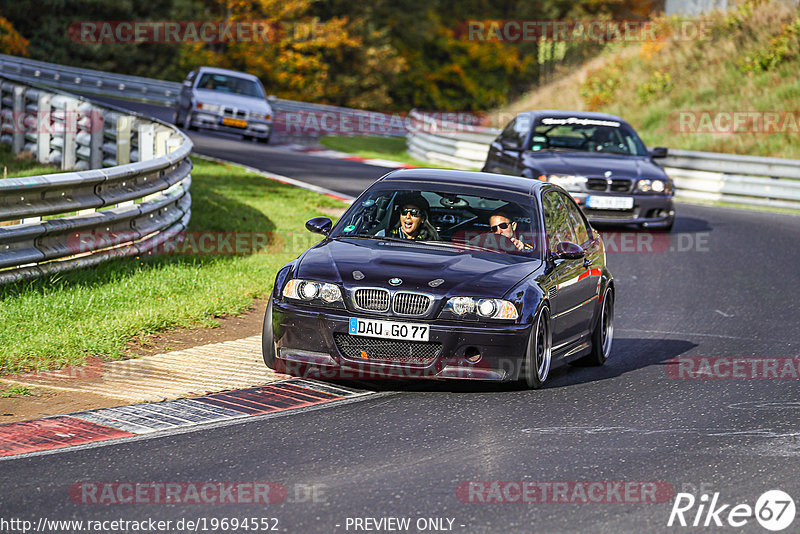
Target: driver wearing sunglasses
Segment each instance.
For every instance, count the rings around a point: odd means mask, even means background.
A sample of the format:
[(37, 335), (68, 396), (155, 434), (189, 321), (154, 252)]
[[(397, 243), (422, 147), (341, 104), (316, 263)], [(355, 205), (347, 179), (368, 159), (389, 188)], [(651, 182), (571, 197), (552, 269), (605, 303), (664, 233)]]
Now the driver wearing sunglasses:
[(491, 213), (489, 220), (490, 229), (491, 233), (501, 235), (509, 239), (519, 251), (528, 250), (534, 250), (531, 245), (523, 242), (516, 234), (517, 222), (512, 220), (508, 213), (499, 208)]
[(438, 240), (438, 235), (436, 231), (428, 221), (428, 216), (429, 204), (420, 194), (406, 196), (400, 200), (399, 221), (397, 225), (389, 232), (390, 236), (413, 240)]

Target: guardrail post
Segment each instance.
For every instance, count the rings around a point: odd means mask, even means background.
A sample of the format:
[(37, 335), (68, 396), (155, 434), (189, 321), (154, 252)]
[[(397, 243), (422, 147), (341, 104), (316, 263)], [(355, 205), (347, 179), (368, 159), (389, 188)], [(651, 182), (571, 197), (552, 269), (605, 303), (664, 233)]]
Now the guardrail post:
[(123, 115), (118, 117), (116, 127), (117, 146), (116, 161), (117, 165), (121, 165), (130, 163), (130, 157), (131, 145), (130, 141), (131, 137), (132, 116)]
[(102, 147), (104, 139), (104, 117), (102, 108), (92, 107), (90, 114), (91, 127), (90, 154), (90, 158), (89, 165), (90, 169), (97, 169), (103, 167), (103, 151)]
[(39, 163), (47, 165), (50, 161), (51, 123), (51, 95), (47, 93), (43, 93), (39, 95), (38, 103), (37, 122), (37, 159)]
[(154, 158), (154, 124), (140, 124), (138, 130), (139, 161), (147, 161)]
[(62, 151), (62, 170), (70, 170), (75, 168), (76, 162), (76, 158), (77, 142), (76, 138), (78, 125), (77, 124), (77, 101), (72, 99), (67, 99), (65, 103), (64, 130), (64, 139)]
[(12, 152), (17, 153), (21, 152), (24, 146), (24, 119), (25, 107), (24, 94), (25, 88), (22, 86), (14, 86), (13, 95), (13, 117)]
[(180, 147), (182, 143), (182, 139), (178, 136), (170, 135), (168, 140), (167, 145), (168, 152), (172, 152)]
[(167, 129), (163, 127), (159, 127), (155, 135), (155, 156), (160, 157), (166, 155), (168, 152), (168, 142), (171, 132)]

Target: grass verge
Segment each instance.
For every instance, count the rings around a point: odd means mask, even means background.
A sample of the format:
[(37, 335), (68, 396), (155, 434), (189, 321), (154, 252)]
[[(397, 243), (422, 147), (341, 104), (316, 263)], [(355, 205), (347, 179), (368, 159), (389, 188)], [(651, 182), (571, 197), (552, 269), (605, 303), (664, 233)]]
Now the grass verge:
[(256, 253), (238, 255), (224, 254), (168, 254), (112, 260), (94, 268), (72, 271), (30, 281), (0, 286), (0, 375), (38, 369), (54, 369), (70, 364), (82, 364), (89, 354), (113, 360), (121, 358), (128, 340), (174, 327), (216, 326), (215, 317), (243, 312), (256, 297), (265, 295), (272, 287), (276, 270), (318, 240), (319, 236), (305, 231), (304, 224), (307, 219), (323, 214), (335, 216), (345, 205), (339, 201), (235, 168), (195, 159), (192, 175), (192, 217), (188, 232), (200, 244), (201, 235), (218, 242), (220, 236), (233, 234), (248, 243), (266, 241), (266, 246)]
[(420, 167), (433, 168), (447, 168), (441, 166), (415, 159), (406, 152), (406, 138), (370, 137), (348, 137), (330, 136), (321, 138), (320, 143), (330, 149), (344, 152), (367, 158), (373, 158), (386, 159)]
[(5, 389), (0, 391), (0, 398), (23, 397), (32, 396), (33, 394), (31, 390), (26, 386), (16, 385), (12, 385)]
[[(659, 36), (657, 40), (634, 44), (624, 42), (608, 44), (604, 54), (552, 84), (535, 89), (516, 102), (491, 114), (499, 120), (494, 126), (502, 127), (516, 113), (524, 109), (572, 109), (601, 111), (619, 115), (629, 121), (649, 146), (665, 146), (682, 149), (800, 159), (800, 146), (797, 142), (800, 125), (797, 104), (800, 94), (800, 14), (784, 1), (744, 0), (726, 11), (716, 11), (698, 18), (658, 17), (651, 21)], [(687, 23), (701, 34), (689, 39), (681, 32)], [(731, 117), (739, 111), (736, 123)]]
[(31, 152), (23, 152), (19, 154), (12, 153), (11, 148), (7, 145), (0, 145), (0, 178), (11, 177), (32, 176), (46, 174), (51, 174), (61, 172), (59, 169), (38, 163)]

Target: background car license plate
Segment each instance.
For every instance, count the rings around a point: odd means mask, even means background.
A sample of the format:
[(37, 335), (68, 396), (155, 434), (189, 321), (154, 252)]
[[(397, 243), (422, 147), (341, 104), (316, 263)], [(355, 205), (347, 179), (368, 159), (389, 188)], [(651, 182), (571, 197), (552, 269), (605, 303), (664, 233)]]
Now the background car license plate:
[(349, 323), (349, 334), (388, 339), (396, 339), (412, 341), (429, 341), (429, 325), (414, 323), (404, 323), (372, 319), (350, 318)]
[(222, 123), (223, 125), (235, 127), (240, 128), (247, 128), (247, 121), (245, 120), (227, 117), (222, 117)]
[(586, 199), (585, 205), (590, 208), (599, 209), (610, 209), (623, 210), (632, 209), (634, 204), (634, 199), (630, 197), (594, 196), (588, 196)]

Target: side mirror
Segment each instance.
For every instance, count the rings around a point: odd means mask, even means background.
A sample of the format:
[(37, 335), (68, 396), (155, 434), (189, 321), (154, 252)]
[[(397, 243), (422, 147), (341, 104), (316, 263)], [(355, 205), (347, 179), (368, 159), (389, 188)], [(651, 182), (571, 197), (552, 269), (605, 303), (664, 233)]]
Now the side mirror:
[(667, 157), (668, 153), (668, 149), (665, 147), (651, 147), (648, 151), (652, 158), (663, 158)]
[(314, 217), (306, 222), (306, 229), (313, 233), (328, 235), (332, 227), (332, 221), (327, 217)]
[(563, 259), (582, 259), (585, 255), (585, 251), (578, 245), (571, 242), (565, 241), (558, 244), (555, 251), (551, 254), (554, 260)]
[(516, 150), (520, 150), (521, 148), (518, 142), (515, 142), (507, 140), (501, 140), (500, 142), (501, 146), (505, 149)]
[(192, 81), (190, 80), (186, 80), (183, 82), (183, 86), (187, 87), (191, 87), (192, 85)]
[(272, 94), (271, 94), (267, 96), (267, 100), (271, 102), (277, 101), (277, 99), (276, 95)]

